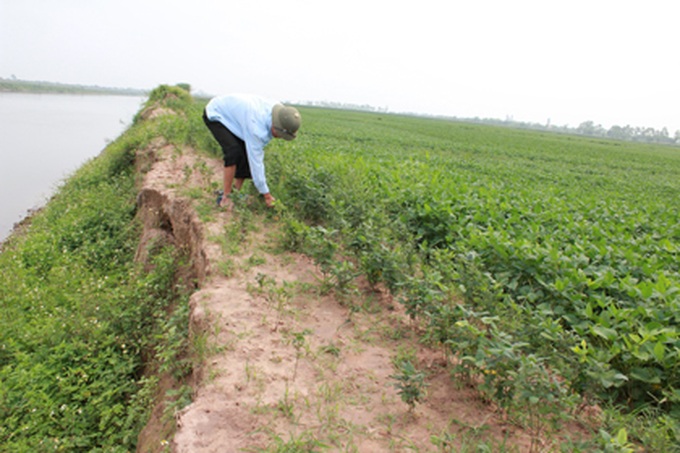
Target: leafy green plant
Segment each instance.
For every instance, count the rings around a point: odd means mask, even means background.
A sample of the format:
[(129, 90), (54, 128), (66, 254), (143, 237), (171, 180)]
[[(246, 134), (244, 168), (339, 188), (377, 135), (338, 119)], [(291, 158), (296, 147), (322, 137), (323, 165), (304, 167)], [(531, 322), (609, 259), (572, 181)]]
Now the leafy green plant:
[(525, 427), (531, 436), (530, 451), (540, 451), (543, 435), (559, 428), (562, 423), (571, 419), (570, 408), (575, 407), (578, 401), (550, 372), (545, 366), (544, 361), (532, 355), (524, 355), (519, 358), (519, 366), (508, 373), (512, 381), (514, 398), (506, 405), (509, 417), (521, 426)]
[(271, 277), (265, 274), (258, 273), (256, 277), (257, 287), (253, 289), (254, 293), (263, 296), (269, 305), (275, 308), (277, 315), (274, 330), (277, 331), (281, 320), (288, 306), (293, 294), (290, 286), (284, 282), (280, 285)]
[(634, 445), (628, 441), (628, 433), (625, 428), (621, 428), (614, 436), (603, 430), (599, 431), (602, 449), (605, 452), (610, 452), (633, 453), (635, 449)]
[(306, 340), (306, 336), (313, 332), (309, 331), (311, 330), (306, 329), (299, 332), (290, 332), (290, 341), (294, 348), (296, 352), (296, 356), (292, 380), (294, 382), (296, 378), (297, 374), (298, 364), (300, 359), (304, 354), (309, 352), (309, 348), (308, 344)]
[(409, 409), (412, 413), (416, 404), (422, 402), (426, 395), (426, 389), (428, 385), (425, 381), (425, 373), (416, 369), (410, 361), (405, 360), (400, 363), (397, 368), (398, 374), (391, 375), (390, 378), (396, 380), (395, 388), (397, 388), (402, 401), (409, 405)]

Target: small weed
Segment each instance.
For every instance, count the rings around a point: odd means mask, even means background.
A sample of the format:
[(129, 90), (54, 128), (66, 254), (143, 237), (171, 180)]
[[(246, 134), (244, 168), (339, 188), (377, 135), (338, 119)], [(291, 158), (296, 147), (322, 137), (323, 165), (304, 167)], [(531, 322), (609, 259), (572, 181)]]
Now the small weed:
[(188, 182), (191, 177), (193, 173), (193, 169), (190, 166), (186, 165), (183, 167), (184, 183), (184, 184), (188, 183)]
[(168, 390), (166, 394), (167, 398), (163, 415), (163, 419), (167, 421), (173, 419), (177, 413), (187, 406), (192, 402), (193, 391), (192, 386), (184, 385), (177, 389)]
[(401, 364), (405, 362), (415, 363), (417, 360), (417, 353), (416, 349), (410, 346), (401, 344), (397, 346), (397, 351), (395, 355), (392, 360), (392, 365), (396, 368), (400, 368)]
[(333, 383), (323, 382), (318, 389), (318, 393), (321, 397), (323, 402), (328, 403), (333, 403), (338, 401), (342, 399), (344, 389), (341, 383)]
[(430, 438), (431, 443), (438, 448), (439, 453), (454, 453), (459, 450), (456, 447), (456, 436), (448, 432), (444, 432), (439, 435), (432, 435)]
[(397, 421), (396, 415), (387, 413), (389, 414), (382, 414), (377, 417), (377, 421), (383, 424), (385, 427), (386, 434), (391, 436), (394, 432), (394, 426)]
[(290, 399), (289, 394), (289, 390), (288, 385), (286, 385), (283, 398), (278, 402), (276, 406), (277, 410), (283, 414), (287, 418), (292, 421), (294, 418), (294, 402)]
[(206, 357), (210, 354), (212, 348), (209, 343), (208, 338), (207, 332), (195, 332), (191, 338), (191, 351), (193, 359), (196, 363), (202, 363)]
[(245, 370), (246, 382), (249, 383), (256, 380), (258, 376), (257, 372), (257, 368), (250, 365), (250, 362), (246, 361), (245, 368)]
[(331, 342), (330, 344), (320, 347), (320, 352), (331, 355), (335, 357), (339, 357), (340, 355), (340, 350), (335, 344)]
[(296, 357), (293, 374), (292, 381), (295, 381), (296, 378), (299, 360), (302, 357), (303, 353), (309, 353), (309, 346), (306, 340), (306, 336), (310, 334), (311, 330), (306, 329), (300, 332), (290, 332), (290, 341), (296, 351)]
[(256, 294), (263, 296), (269, 305), (274, 307), (277, 313), (277, 317), (274, 330), (276, 331), (283, 315), (292, 297), (292, 293), (289, 285), (285, 284), (285, 283), (279, 287), (274, 279), (262, 273), (258, 273), (256, 277), (257, 287), (255, 288), (250, 287), (249, 291), (253, 291)]
[(240, 253), (243, 243), (239, 239), (238, 231), (235, 234), (235, 229), (229, 224), (224, 227), (223, 234), (212, 236), (209, 239), (213, 242), (219, 245), (222, 251), (226, 255), (237, 255)]
[(198, 171), (204, 180), (205, 181), (211, 181), (213, 174), (213, 170), (207, 165), (206, 161), (202, 160), (194, 163), (193, 168)]
[(234, 276), (236, 271), (236, 265), (233, 259), (227, 258), (217, 263), (218, 272), (225, 277), (230, 278)]
[(423, 400), (426, 395), (426, 388), (428, 385), (425, 381), (425, 373), (417, 370), (410, 361), (402, 361), (398, 367), (399, 374), (391, 375), (390, 378), (394, 379), (398, 382), (393, 386), (398, 389), (398, 393), (403, 401), (409, 405), (409, 411), (413, 412), (415, 405)]
[(199, 187), (186, 187), (181, 191), (182, 195), (183, 195), (194, 200), (199, 200), (204, 198), (205, 194), (203, 189)]
[(407, 326), (400, 324), (400, 320), (396, 319), (390, 323), (385, 325), (382, 330), (382, 337), (386, 339), (397, 341), (402, 340), (409, 338), (411, 332)]
[(291, 434), (288, 440), (285, 439), (278, 434), (269, 429), (266, 429), (270, 433), (271, 441), (265, 448), (257, 448), (259, 447), (245, 449), (244, 451), (255, 453), (318, 453), (326, 450), (330, 447), (316, 438), (311, 432), (306, 431), (298, 435)]
[(432, 435), (430, 438), (431, 443), (437, 447), (439, 452), (444, 453), (503, 453), (508, 452), (519, 453), (519, 448), (507, 444), (508, 440), (506, 435), (500, 443), (491, 437), (488, 432), (490, 428), (488, 424), (484, 423), (474, 426), (466, 422), (453, 419), (451, 423), (459, 426), (460, 430), (457, 434), (453, 434), (447, 429), (437, 435)]
[(195, 204), (196, 213), (201, 221), (208, 223), (214, 221), (216, 212), (213, 199), (206, 200), (204, 196), (199, 202)]
[(248, 268), (249, 268), (262, 265), (266, 263), (266, 259), (260, 255), (255, 253), (255, 254), (251, 255), (246, 261)]

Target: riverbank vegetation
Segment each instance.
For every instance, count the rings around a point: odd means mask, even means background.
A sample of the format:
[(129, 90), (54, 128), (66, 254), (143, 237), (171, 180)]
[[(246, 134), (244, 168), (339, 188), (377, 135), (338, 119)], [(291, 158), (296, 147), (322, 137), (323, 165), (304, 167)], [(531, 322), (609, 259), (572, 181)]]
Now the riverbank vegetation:
[[(180, 384), (191, 372), (192, 365), (188, 355), (188, 298), (190, 285), (178, 277), (187, 262), (180, 251), (171, 247), (149, 247), (150, 258), (144, 265), (133, 262), (141, 231), (136, 219), (135, 152), (160, 135), (157, 122), (138, 121), (98, 157), (88, 162), (65, 182), (43, 210), (37, 213), (4, 244), (0, 258), (0, 389), (0, 442), (2, 451), (133, 451), (155, 398), (160, 375), (167, 374)], [(177, 399), (186, 397), (179, 391)]]

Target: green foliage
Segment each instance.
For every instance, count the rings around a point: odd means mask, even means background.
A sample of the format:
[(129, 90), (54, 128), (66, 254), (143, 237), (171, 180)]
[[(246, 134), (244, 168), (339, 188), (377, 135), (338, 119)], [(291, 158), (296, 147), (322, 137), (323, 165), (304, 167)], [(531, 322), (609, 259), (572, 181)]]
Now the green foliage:
[(416, 369), (411, 361), (405, 360), (398, 364), (398, 371), (400, 372), (389, 377), (397, 381), (395, 385), (402, 400), (409, 405), (410, 412), (414, 410), (416, 403), (422, 402), (426, 395), (426, 388), (428, 385), (425, 381), (425, 373)]
[(605, 431), (600, 431), (600, 441), (603, 452), (632, 453), (635, 451), (635, 446), (628, 441), (628, 434), (626, 428), (621, 428), (614, 436)]
[[(179, 148), (184, 145), (192, 146), (214, 157), (221, 156), (221, 151), (218, 145), (203, 122), (202, 115), (206, 101), (195, 101), (187, 90), (179, 86), (161, 85), (151, 92), (147, 101), (135, 118), (134, 124), (143, 123), (147, 129), (153, 130), (153, 137), (161, 136)], [(176, 114), (161, 115), (149, 121), (142, 121), (142, 113), (155, 108), (164, 108), (172, 111)]]
[(88, 162), (67, 181), (43, 210), (33, 216), (28, 231), (9, 240), (0, 255), (0, 398), (0, 441), (3, 451), (129, 451), (134, 450), (139, 432), (146, 422), (156, 381), (142, 375), (143, 369), (156, 366), (180, 379), (192, 370), (187, 360), (188, 336), (186, 289), (176, 285), (176, 272), (182, 261), (173, 249), (156, 247), (151, 255), (149, 270), (140, 269), (133, 262), (140, 230), (136, 222), (134, 153), (159, 133), (153, 124), (140, 122), (114, 142), (98, 157)]
[(180, 83), (176, 84), (177, 87), (182, 89), (188, 93), (191, 93), (191, 85), (188, 83)]
[[(680, 330), (680, 262), (678, 258), (680, 234), (680, 211), (678, 203), (680, 155), (674, 148), (626, 143), (400, 116), (301, 108), (306, 123), (296, 142), (270, 144), (267, 166), (271, 190), (287, 204), (283, 238), (288, 247), (310, 254), (329, 275), (334, 263), (347, 260), (375, 286), (383, 284), (414, 318), (427, 324), (426, 339), (462, 360), (455, 373), (460, 379), (483, 378), (482, 393), (500, 403), (514, 417), (520, 404), (551, 411), (545, 418), (560, 419), (560, 410), (569, 413), (576, 395), (631, 411), (652, 407), (676, 421), (680, 419)], [(525, 399), (527, 381), (544, 390)], [(519, 422), (536, 425), (540, 417)]]
[(166, 106), (170, 107), (175, 106), (180, 106), (177, 108), (173, 108), (173, 110), (184, 110), (183, 106), (193, 103), (193, 100), (188, 90), (178, 86), (161, 85), (150, 92), (147, 104), (147, 106), (157, 103), (161, 103)]

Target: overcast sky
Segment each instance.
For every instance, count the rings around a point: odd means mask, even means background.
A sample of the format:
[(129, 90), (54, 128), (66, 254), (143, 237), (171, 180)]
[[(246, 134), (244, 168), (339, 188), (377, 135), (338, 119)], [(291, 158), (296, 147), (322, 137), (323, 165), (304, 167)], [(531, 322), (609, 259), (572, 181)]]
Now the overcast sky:
[(680, 128), (680, 8), (675, 0), (439, 0), (345, 0), (339, 1), (297, 0), (0, 0), (0, 77), (119, 87), (152, 88), (163, 83), (190, 83), (195, 91), (208, 93), (251, 92), (286, 101), (332, 101), (370, 105), (398, 112), (413, 112), (468, 117), (485, 117), (576, 126), (587, 119), (603, 125), (667, 127), (671, 135)]

